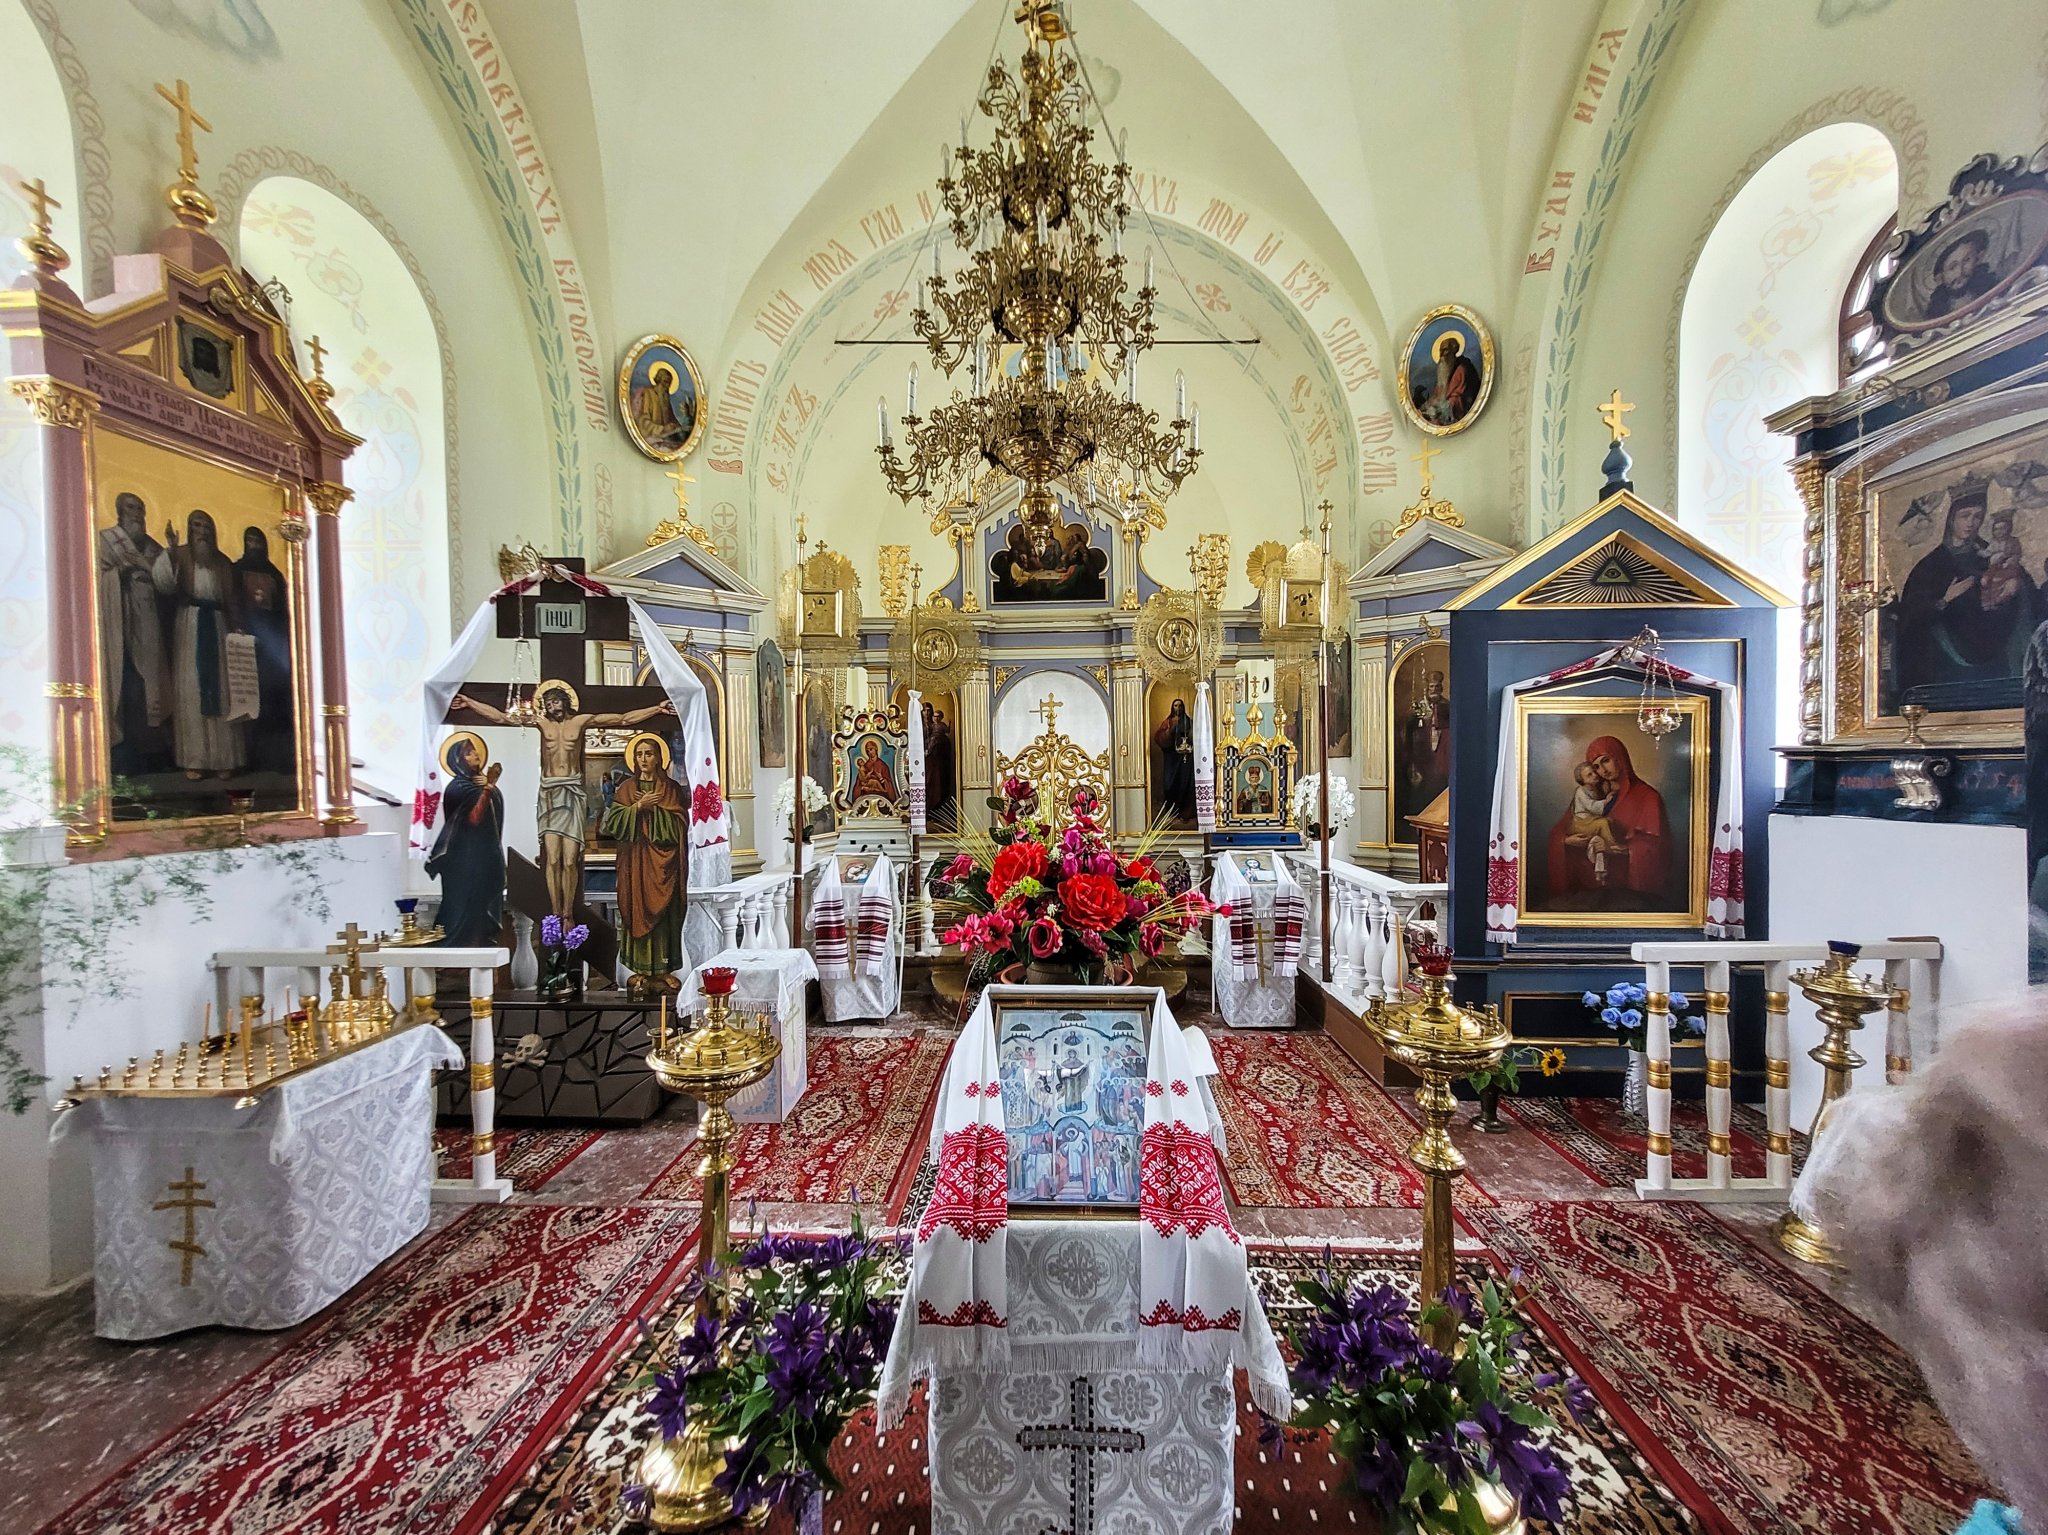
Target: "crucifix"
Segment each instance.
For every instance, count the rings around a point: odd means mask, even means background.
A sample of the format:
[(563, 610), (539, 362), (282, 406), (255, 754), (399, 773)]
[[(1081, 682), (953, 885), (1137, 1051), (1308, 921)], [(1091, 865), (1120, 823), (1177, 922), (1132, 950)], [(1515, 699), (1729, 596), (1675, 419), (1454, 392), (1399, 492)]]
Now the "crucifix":
[[(450, 705), (449, 723), (461, 716), (495, 725), (533, 728), (540, 736), (541, 770), (537, 814), (549, 909), (566, 922), (575, 918), (582, 889), (583, 855), (589, 812), (584, 769), (586, 731), (630, 727), (675, 712), (662, 690), (645, 685), (620, 686), (589, 682), (589, 646), (596, 641), (629, 641), (632, 636), (630, 611), (624, 597), (594, 595), (557, 573), (582, 573), (582, 559), (547, 560), (539, 587), (521, 595), (497, 598), (497, 636), (516, 641), (514, 672), (531, 635), (538, 637), (538, 682), (467, 680)], [(486, 701), (486, 696), (503, 697), (503, 708)]]
[(1096, 1455), (1103, 1453), (1135, 1453), (1145, 1449), (1145, 1436), (1138, 1431), (1097, 1425), (1094, 1382), (1087, 1377), (1074, 1377), (1070, 1383), (1070, 1409), (1068, 1422), (1022, 1428), (1016, 1435), (1018, 1446), (1027, 1451), (1047, 1449), (1066, 1450), (1069, 1460), (1070, 1523), (1064, 1535), (1089, 1535), (1093, 1531), (1097, 1472)]
[(1624, 414), (1636, 408), (1634, 404), (1625, 402), (1618, 388), (1613, 390), (1608, 400), (1600, 404), (1597, 408), (1614, 441), (1620, 441), (1630, 436), (1630, 428), (1621, 420)]
[(197, 159), (193, 128), (212, 132), (212, 124), (198, 114), (192, 103), (187, 82), (181, 79), (176, 82), (176, 92), (158, 82), (155, 88), (158, 94), (173, 106), (179, 117), (177, 141), (180, 153), (180, 180), (189, 185), (197, 185)]

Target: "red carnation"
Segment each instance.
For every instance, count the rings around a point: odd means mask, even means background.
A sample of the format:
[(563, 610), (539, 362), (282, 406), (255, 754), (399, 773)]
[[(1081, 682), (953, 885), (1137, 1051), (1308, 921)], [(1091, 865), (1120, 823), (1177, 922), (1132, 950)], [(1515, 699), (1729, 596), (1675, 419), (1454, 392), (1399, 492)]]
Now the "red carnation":
[(1037, 842), (1019, 841), (1004, 847), (996, 854), (988, 884), (988, 894), (992, 900), (999, 900), (1015, 883), (1024, 878), (1041, 879), (1046, 871), (1047, 861), (1045, 848)]
[(1059, 882), (1058, 894), (1068, 918), (1075, 927), (1085, 930), (1113, 929), (1126, 915), (1127, 899), (1112, 876), (1092, 874), (1078, 874)]

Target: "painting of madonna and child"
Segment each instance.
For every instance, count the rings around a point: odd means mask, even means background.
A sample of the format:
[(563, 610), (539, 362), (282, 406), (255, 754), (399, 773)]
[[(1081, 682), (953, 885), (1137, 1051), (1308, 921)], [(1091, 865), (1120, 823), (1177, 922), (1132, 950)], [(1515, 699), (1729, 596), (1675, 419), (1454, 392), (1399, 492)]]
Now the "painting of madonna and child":
[(1044, 1006), (1024, 1001), (998, 1004), (996, 1020), (999, 1064), (1008, 1141), (1009, 1197), (1013, 1207), (1048, 1206), (1135, 1207), (1138, 1195), (1139, 1147), (1143, 1125), (1149, 1010), (1145, 1002), (1109, 1002), (1079, 1006)]
[(1516, 700), (1523, 791), (1520, 913), (1524, 925), (1588, 927), (1698, 927), (1704, 923), (1708, 845), (1707, 806), (1710, 749), (1707, 699), (1683, 694), (1674, 701), (1679, 728), (1657, 739), (1639, 729), (1637, 698), (1543, 697)]
[(2019, 708), (2024, 654), (2035, 628), (2048, 617), (2048, 432), (2038, 428), (1886, 477), (1875, 488), (1877, 541), (1883, 569), (1898, 595), (1877, 613), (1877, 713), (1895, 717), (1903, 705), (1919, 704), (1935, 715)]

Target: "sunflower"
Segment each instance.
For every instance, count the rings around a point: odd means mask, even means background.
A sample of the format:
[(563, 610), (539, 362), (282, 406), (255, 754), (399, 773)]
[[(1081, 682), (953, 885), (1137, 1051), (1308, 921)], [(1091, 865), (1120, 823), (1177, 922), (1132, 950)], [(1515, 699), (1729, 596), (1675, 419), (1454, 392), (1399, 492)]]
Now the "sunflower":
[(1538, 1063), (1542, 1076), (1551, 1077), (1559, 1074), (1564, 1069), (1566, 1057), (1562, 1048), (1553, 1048), (1540, 1053)]

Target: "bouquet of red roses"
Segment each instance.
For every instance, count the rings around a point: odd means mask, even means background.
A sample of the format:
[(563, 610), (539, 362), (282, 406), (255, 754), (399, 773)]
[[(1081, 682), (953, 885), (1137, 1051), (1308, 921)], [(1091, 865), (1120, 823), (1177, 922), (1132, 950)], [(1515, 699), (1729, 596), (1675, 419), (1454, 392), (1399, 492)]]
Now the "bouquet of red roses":
[(1058, 829), (1036, 817), (1039, 796), (1031, 782), (1012, 776), (989, 803), (998, 813), (997, 824), (987, 832), (963, 826), (962, 837), (969, 845), (933, 881), (938, 908), (954, 918), (939, 938), (967, 954), (973, 979), (1011, 978), (1028, 963), (1072, 967), (1085, 983), (1119, 973), (1133, 977), (1141, 959), (1155, 956), (1221, 909), (1178, 878), (1173, 889), (1147, 853), (1158, 831), (1148, 832), (1130, 858), (1120, 857), (1101, 823), (1102, 807), (1092, 788), (1078, 788), (1067, 805), (1068, 823)]

